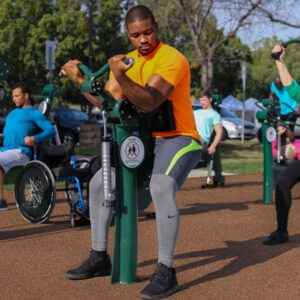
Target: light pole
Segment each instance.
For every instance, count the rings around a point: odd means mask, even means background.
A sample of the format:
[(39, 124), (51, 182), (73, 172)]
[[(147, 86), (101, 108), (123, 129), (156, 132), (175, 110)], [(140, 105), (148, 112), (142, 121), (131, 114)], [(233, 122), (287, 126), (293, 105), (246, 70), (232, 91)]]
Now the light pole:
[[(93, 38), (93, 13), (94, 1), (92, 0), (85, 0), (82, 2), (86, 3), (85, 5), (87, 9), (87, 14), (88, 34), (88, 66), (91, 71), (95, 70), (94, 69), (94, 54), (92, 42)], [(81, 107), (81, 109), (85, 112), (87, 107), (88, 109), (88, 114), (89, 118), (91, 118), (92, 108), (92, 104), (88, 102), (86, 106), (86, 102), (82, 102)]]
[(242, 143), (244, 143), (245, 127), (245, 103), (246, 85), (246, 81), (247, 67), (247, 63), (244, 59), (244, 61), (242, 61), (242, 73), (243, 91), (243, 101), (242, 118)]
[(94, 68), (94, 56), (92, 43), (93, 29), (93, 2), (94, 1), (90, 0), (87, 5), (88, 9), (88, 65), (90, 70), (93, 70)]

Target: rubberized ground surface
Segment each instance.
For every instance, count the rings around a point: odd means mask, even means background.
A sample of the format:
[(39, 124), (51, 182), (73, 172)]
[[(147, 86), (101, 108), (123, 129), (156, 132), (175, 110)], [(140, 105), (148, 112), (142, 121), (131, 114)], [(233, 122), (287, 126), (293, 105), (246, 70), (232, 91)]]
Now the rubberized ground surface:
[[(295, 187), (293, 194), (294, 198), (289, 227), (291, 242), (283, 245), (268, 247), (262, 245), (263, 238), (275, 229), (275, 204), (262, 204), (262, 174), (252, 175), (226, 176), (226, 187), (214, 189), (201, 189), (200, 185), (205, 183), (205, 178), (189, 178), (180, 191), (177, 198), (181, 216), (180, 229), (175, 258), (175, 265), (181, 290), (168, 299), (224, 299), (229, 300), (258, 299), (300, 299), (300, 266), (299, 262), (300, 250), (300, 185)], [(0, 264), (1, 279), (0, 284), (0, 299), (131, 299), (139, 299), (139, 292), (146, 284), (155, 267), (157, 255), (156, 229), (155, 220), (140, 216), (138, 226), (138, 281), (133, 284), (119, 284), (111, 285), (109, 277), (92, 279), (81, 281), (69, 281), (64, 276), (64, 271), (77, 266), (88, 256), (90, 245), (90, 233), (89, 226), (70, 228), (69, 217), (69, 208), (62, 192), (57, 195), (58, 200), (49, 222), (45, 224), (30, 224), (23, 220), (15, 205), (13, 192), (7, 190), (6, 194), (9, 204), (9, 210), (0, 212), (0, 245), (1, 249)], [(113, 248), (113, 226), (110, 230), (109, 253)]]

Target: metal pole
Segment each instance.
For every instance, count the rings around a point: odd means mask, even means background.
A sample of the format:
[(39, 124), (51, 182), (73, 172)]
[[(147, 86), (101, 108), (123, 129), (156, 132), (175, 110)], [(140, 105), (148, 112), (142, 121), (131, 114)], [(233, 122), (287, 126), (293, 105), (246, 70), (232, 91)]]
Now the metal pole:
[[(94, 69), (94, 58), (92, 41), (93, 35), (93, 0), (90, 0), (88, 3), (88, 65), (90, 70), (93, 71)], [(92, 111), (92, 107), (93, 107), (91, 103), (89, 103), (88, 106), (88, 113), (89, 119), (91, 119)]]
[(273, 160), (272, 156), (271, 143), (267, 140), (266, 136), (266, 132), (269, 125), (266, 123), (262, 123), (262, 129), (263, 147), (264, 167), (264, 174), (263, 195), (263, 203), (266, 204), (272, 204), (273, 186), (273, 181), (272, 168)]
[(245, 102), (246, 84), (246, 75), (247, 65), (246, 61), (243, 61), (242, 64), (242, 71), (243, 89), (243, 101), (242, 118), (242, 143), (244, 143), (245, 124)]
[(94, 59), (92, 42), (93, 30), (93, 13), (92, 15), (93, 9), (93, 2), (94, 1), (90, 0), (88, 4), (88, 38), (89, 36), (88, 45), (88, 65), (90, 70), (93, 71), (94, 69)]

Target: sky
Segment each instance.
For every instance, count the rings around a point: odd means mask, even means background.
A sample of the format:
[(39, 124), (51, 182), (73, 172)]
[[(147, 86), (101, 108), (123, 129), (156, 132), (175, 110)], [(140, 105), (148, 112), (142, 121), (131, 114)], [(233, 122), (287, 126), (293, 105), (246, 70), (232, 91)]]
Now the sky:
[[(300, 37), (300, 28), (294, 28), (278, 23), (272, 22), (264, 15), (258, 12), (250, 16), (245, 22), (247, 24), (249, 21), (249, 24), (239, 29), (237, 33), (238, 37), (242, 40), (243, 43), (248, 44), (252, 49), (253, 43), (267, 37), (271, 38), (274, 36), (283, 41)], [(273, 13), (274, 17), (281, 20), (295, 24), (300, 24), (300, 5), (296, 5), (297, 1), (292, 0), (278, 1), (273, 0), (268, 2), (266, 8)], [(237, 7), (233, 5), (228, 8), (220, 6), (214, 10), (214, 14), (216, 15), (219, 28), (224, 28), (225, 32), (232, 30), (237, 26), (237, 23), (245, 12), (242, 10), (236, 11)], [(223, 2), (220, 0), (219, 5)]]
[(300, 35), (300, 29), (298, 28), (293, 28), (276, 23), (267, 22), (264, 24), (259, 24), (259, 26), (255, 26), (251, 27), (251, 31), (247, 30), (247, 31), (240, 30), (238, 34), (239, 38), (243, 41), (241, 42), (248, 44), (250, 47), (254, 42), (264, 38), (270, 37), (277, 36), (277, 38), (283, 41), (286, 41), (290, 39), (294, 39), (298, 37), (299, 39)]
[[(249, 44), (250, 47), (253, 42), (269, 37), (271, 38), (274, 36), (283, 41), (286, 41), (290, 39), (295, 39), (300, 36), (300, 28), (294, 28), (278, 23), (271, 22), (268, 18), (257, 17), (255, 21), (251, 24), (251, 31), (248, 30), (247, 32), (241, 30), (238, 35), (242, 40), (245, 43)], [(296, 4), (300, 1), (288, 0), (284, 0), (284, 5), (277, 8), (273, 7), (273, 11), (274, 17), (292, 23), (296, 24), (300, 24), (300, 5)], [(272, 5), (277, 5), (274, 3), (281, 3), (278, 1), (274, 2), (270, 1), (271, 5), (270, 10), (272, 7)]]

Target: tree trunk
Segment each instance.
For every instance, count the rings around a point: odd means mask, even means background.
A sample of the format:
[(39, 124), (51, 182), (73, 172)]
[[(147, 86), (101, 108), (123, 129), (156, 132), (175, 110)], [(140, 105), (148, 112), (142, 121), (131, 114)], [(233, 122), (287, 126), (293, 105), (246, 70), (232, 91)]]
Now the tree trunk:
[(213, 62), (210, 60), (206, 60), (206, 59), (202, 61), (201, 70), (201, 85), (202, 89), (211, 89), (213, 82), (213, 77), (214, 73), (213, 68)]

